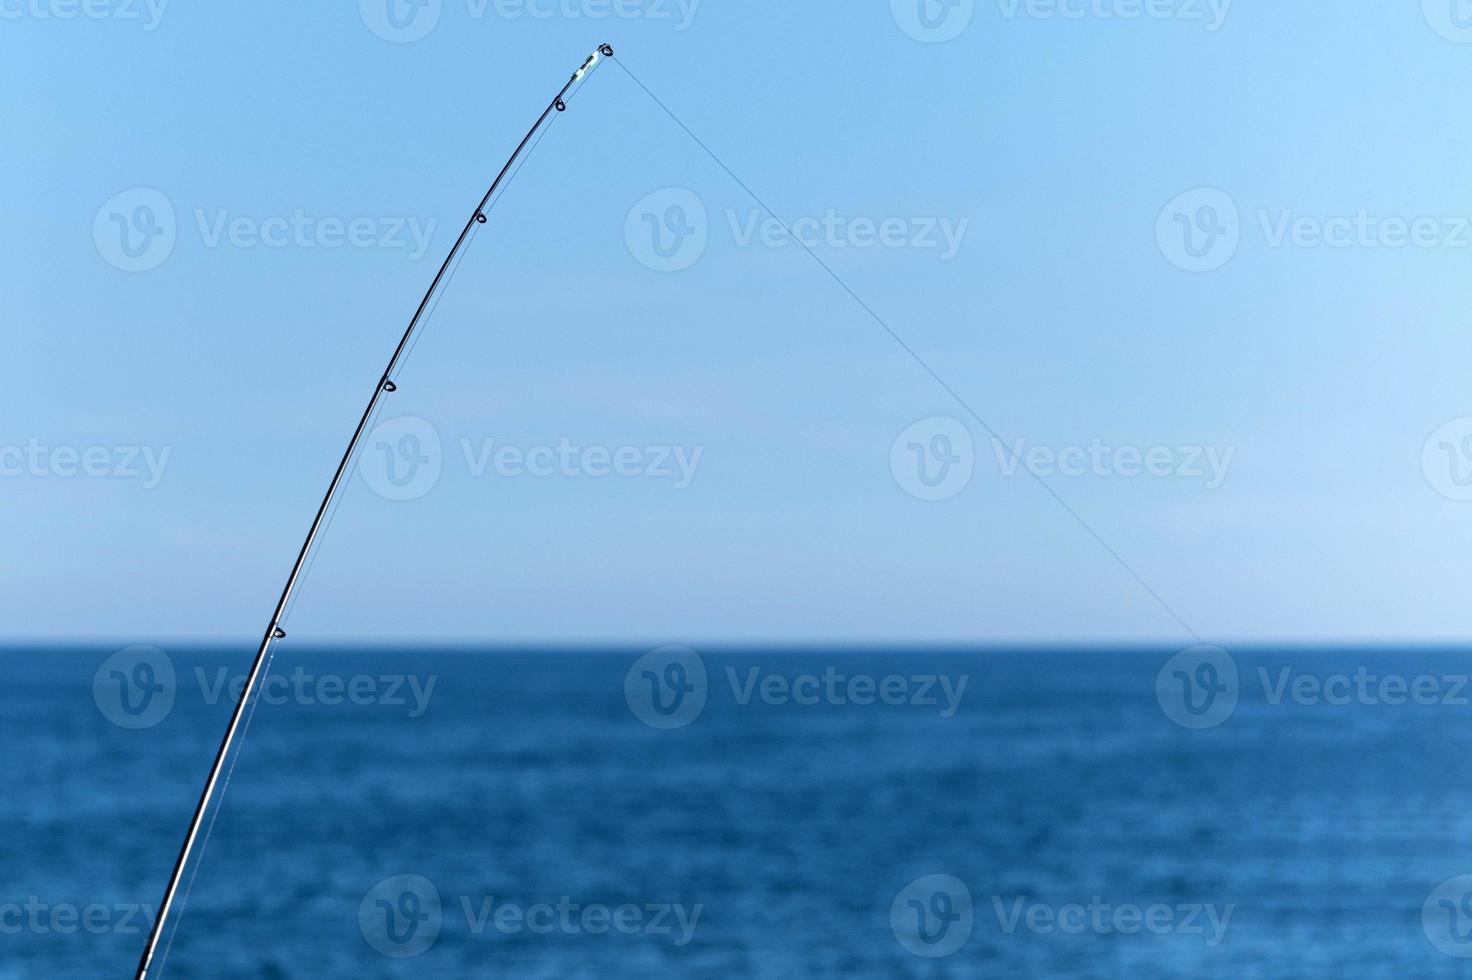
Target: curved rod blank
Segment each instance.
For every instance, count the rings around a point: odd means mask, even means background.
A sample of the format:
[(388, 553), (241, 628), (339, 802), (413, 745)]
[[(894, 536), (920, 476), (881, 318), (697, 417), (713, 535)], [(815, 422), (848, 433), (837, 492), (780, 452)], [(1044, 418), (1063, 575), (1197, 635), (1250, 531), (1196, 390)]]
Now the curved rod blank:
[(554, 111), (565, 111), (568, 92), (603, 57), (612, 57), (613, 49), (605, 44), (586, 60), (550, 102), (508, 160), (474, 210), (416, 310), (380, 378), (345, 451), (303, 543), (272, 616), (212, 766), (172, 872), (135, 975), (135, 980), (146, 980), (178, 890), (220, 776), (242, 720), (244, 710), (258, 684), (273, 643), (286, 636), (280, 622), (368, 424), (382, 396), (398, 389), (391, 377), (424, 316), (431, 301), (477, 223), (486, 223), (485, 209), (531, 141)]

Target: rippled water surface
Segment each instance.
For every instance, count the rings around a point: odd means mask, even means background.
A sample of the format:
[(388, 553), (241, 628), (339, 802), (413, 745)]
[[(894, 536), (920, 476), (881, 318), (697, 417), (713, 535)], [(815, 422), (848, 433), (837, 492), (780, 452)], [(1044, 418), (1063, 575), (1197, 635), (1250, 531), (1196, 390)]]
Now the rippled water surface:
[[(178, 977), (460, 976), (493, 977), (1445, 977), (1465, 971), (1472, 920), (1456, 884), (1426, 905), (1439, 884), (1472, 871), (1472, 800), (1463, 745), (1472, 717), (1456, 678), (1472, 671), (1472, 657), (1449, 651), (1237, 652), (1241, 696), (1217, 727), (1189, 731), (1162, 711), (1155, 682), (1171, 652), (703, 651), (705, 706), (684, 726), (662, 731), (635, 716), (643, 670), (626, 677), (641, 652), (299, 651), (284, 648), (272, 670), (289, 684), (258, 709), (162, 975)], [(157, 719), (118, 713), (125, 684), (168, 678), (107, 667), (110, 650), (9, 650), (1, 690), (0, 977), (130, 976), (144, 938), (137, 906), (156, 904), (229, 710), (218, 681), (244, 669), (249, 652), (168, 649), (173, 704)], [(1292, 679), (1391, 675), (1435, 680), (1433, 704), (1402, 704), (1383, 683), (1338, 705), (1302, 692), (1272, 702), (1286, 667)]]

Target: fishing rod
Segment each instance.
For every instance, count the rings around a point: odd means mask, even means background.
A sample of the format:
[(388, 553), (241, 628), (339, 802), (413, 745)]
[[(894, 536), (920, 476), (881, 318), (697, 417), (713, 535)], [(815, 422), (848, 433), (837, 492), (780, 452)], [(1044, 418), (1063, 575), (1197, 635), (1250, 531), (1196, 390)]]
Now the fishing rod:
[(588, 57), (542, 112), (481, 199), (431, 283), (381, 375), (317, 511), (276, 606), (212, 766), (172, 872), (135, 975), (135, 980), (146, 980), (185, 871), (225, 763), (238, 732), (246, 706), (258, 684), (274, 644), (287, 636), (281, 624), (295, 589), (354, 456), (383, 395), (398, 391), (393, 375), (435, 296), (477, 224), (487, 223), (487, 207), (533, 139), (554, 113), (566, 111), (569, 92), (603, 59), (614, 55), (613, 47), (604, 43)]

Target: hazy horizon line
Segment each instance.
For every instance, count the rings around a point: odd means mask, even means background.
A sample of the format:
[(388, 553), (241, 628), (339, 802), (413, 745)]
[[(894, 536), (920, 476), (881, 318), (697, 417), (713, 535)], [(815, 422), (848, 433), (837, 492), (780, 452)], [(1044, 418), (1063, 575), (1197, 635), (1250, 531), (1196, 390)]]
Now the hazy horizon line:
[[(862, 653), (891, 650), (926, 652), (1131, 652), (1150, 653), (1214, 646), (1237, 650), (1434, 649), (1472, 651), (1472, 638), (1445, 637), (1433, 638), (1286, 638), (1256, 637), (1227, 640), (1173, 642), (1153, 639), (1105, 638), (1084, 640), (1056, 639), (961, 638), (957, 639), (817, 638), (770, 639), (766, 638), (636, 639), (622, 638), (584, 639), (527, 639), (476, 637), (395, 638), (329, 637), (298, 641), (299, 649), (341, 651), (355, 648), (370, 652), (408, 647), (449, 652), (617, 652), (642, 651), (668, 646), (683, 646), (708, 651), (777, 652), (832, 651)], [(0, 651), (31, 649), (95, 649), (137, 646), (184, 646), (206, 650), (257, 649), (258, 640), (217, 637), (175, 637), (152, 639), (85, 636), (77, 637), (14, 638), (0, 637)]]

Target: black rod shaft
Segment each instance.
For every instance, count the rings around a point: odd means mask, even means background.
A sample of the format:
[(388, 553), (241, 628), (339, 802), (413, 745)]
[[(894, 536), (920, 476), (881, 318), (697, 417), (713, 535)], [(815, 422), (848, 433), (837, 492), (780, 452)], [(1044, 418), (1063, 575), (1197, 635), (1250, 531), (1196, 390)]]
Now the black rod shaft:
[(433, 299), (477, 222), (486, 221), (485, 209), (531, 141), (554, 111), (565, 109), (564, 97), (602, 56), (612, 55), (612, 49), (606, 45), (584, 62), (543, 111), (481, 199), (434, 278), (404, 332), (378, 382), (336, 470), (297, 557), (266, 630), (212, 766), (172, 872), (135, 975), (135, 980), (146, 979), (205, 817), (244, 714), (244, 710), (258, 684), (273, 643), (284, 636), (281, 620), (339, 489), (381, 397), (391, 389), (392, 375)]

